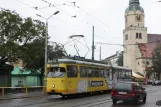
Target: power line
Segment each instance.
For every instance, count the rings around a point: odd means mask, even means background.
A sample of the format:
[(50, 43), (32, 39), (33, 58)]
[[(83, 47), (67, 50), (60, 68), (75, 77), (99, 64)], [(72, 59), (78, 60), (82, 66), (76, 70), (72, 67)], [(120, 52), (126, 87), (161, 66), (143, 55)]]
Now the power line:
[(97, 44), (109, 45), (113, 45), (124, 46), (134, 45), (147, 44), (160, 43), (161, 43), (161, 40), (157, 40), (152, 42), (146, 43), (142, 43), (130, 44), (115, 44), (109, 43), (97, 42)]
[[(22, 4), (27, 6), (28, 7), (32, 8), (38, 11), (47, 15), (51, 15), (47, 13), (40, 10), (39, 9), (38, 7), (34, 7), (22, 2), (18, 0), (15, 0)], [(67, 24), (71, 26), (76, 27), (76, 26), (68, 23), (58, 18), (54, 17), (53, 18), (58, 20), (59, 20), (59, 21)], [(49, 6), (48, 5), (48, 7), (49, 7)]]
[(89, 13), (83, 10), (83, 9), (76, 5), (76, 2), (71, 2), (68, 0), (66, 0), (67, 2), (72, 3), (72, 4), (83, 12), (87, 14), (89, 16), (90, 16), (102, 24), (109, 28), (109, 26), (103, 22), (101, 21), (100, 20)]
[[(54, 7), (58, 9), (64, 13), (70, 16), (71, 17), (76, 19), (79, 20), (79, 21), (84, 23), (88, 25), (90, 24), (92, 26), (94, 25), (89, 23), (90, 22), (86, 22), (78, 18), (77, 19), (77, 15), (73, 15), (68, 12), (65, 11), (57, 7), (51, 3), (45, 0), (40, 0), (48, 4), (49, 6), (47, 7)], [(97, 28), (101, 30), (102, 30), (102, 31), (107, 33), (104, 29), (98, 28), (100, 27), (94, 26)], [(69, 5), (65, 3), (62, 4), (68, 6), (77, 7), (75, 6)], [(51, 5), (53, 6), (50, 6)]]
[(66, 4), (62, 3), (64, 4), (56, 5), (49, 5), (42, 7), (35, 7), (33, 8), (39, 9), (43, 9), (51, 7), (64, 6)]

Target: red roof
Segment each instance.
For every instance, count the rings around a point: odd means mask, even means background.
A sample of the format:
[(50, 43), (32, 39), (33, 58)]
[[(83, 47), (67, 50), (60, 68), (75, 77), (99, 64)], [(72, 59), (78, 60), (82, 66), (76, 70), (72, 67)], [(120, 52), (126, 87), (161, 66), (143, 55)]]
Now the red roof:
[(161, 34), (150, 34), (146, 35), (148, 36), (148, 43), (159, 41), (161, 41)]
[(148, 34), (148, 43), (140, 44), (139, 43), (140, 52), (142, 53), (142, 57), (147, 58), (152, 58), (152, 53), (154, 49), (155, 49), (157, 45), (157, 41), (161, 42), (161, 34)]
[(152, 44), (140, 44), (139, 46), (141, 54), (142, 52), (142, 57), (147, 58), (152, 58), (152, 53), (154, 49), (156, 46), (156, 44), (154, 43), (150, 43)]

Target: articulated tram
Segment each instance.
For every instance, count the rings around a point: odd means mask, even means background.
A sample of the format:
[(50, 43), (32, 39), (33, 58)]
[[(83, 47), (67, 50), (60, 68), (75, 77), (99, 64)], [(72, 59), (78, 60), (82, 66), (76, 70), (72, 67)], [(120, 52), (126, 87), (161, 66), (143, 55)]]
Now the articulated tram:
[(64, 96), (62, 97), (74, 94), (89, 93), (93, 92), (106, 91), (111, 90), (112, 86), (116, 84), (119, 81), (132, 81), (132, 70), (127, 68), (116, 66), (111, 66), (104, 63), (98, 61), (82, 60), (77, 59), (73, 58), (67, 59), (69, 58), (65, 59), (59, 59), (55, 62), (51, 62), (47, 64), (47, 71), (48, 69), (47, 78), (47, 88), (46, 90), (48, 95), (54, 94)]

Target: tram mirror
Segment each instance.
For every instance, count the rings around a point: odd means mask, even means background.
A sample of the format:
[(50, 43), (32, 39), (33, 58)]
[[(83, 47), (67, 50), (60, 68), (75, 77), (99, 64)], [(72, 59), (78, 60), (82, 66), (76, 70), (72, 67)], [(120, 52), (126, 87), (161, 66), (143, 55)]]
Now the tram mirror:
[(161, 100), (160, 100), (156, 102), (156, 105), (161, 106)]

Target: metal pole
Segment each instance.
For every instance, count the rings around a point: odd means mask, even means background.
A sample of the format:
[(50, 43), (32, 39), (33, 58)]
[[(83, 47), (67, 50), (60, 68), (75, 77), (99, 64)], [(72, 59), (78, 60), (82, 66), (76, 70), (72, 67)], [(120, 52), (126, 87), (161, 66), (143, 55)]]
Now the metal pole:
[(95, 49), (94, 44), (94, 25), (93, 28), (93, 33), (92, 46), (92, 60), (94, 60), (94, 47)]
[(47, 49), (48, 37), (48, 18), (46, 21), (46, 29), (45, 42), (45, 66), (44, 64), (45, 68), (44, 66), (45, 70), (45, 78), (47, 75)]
[(100, 62), (101, 60), (101, 45), (100, 47)]

